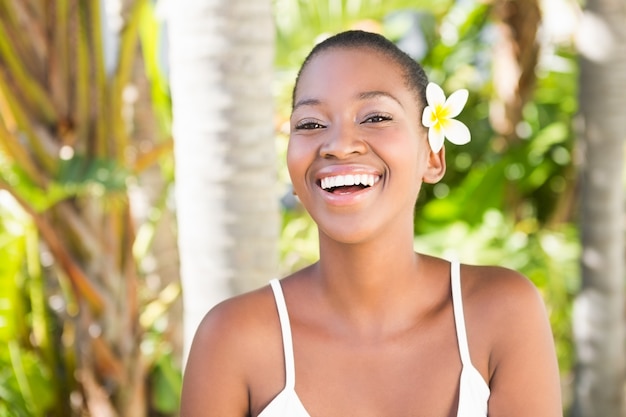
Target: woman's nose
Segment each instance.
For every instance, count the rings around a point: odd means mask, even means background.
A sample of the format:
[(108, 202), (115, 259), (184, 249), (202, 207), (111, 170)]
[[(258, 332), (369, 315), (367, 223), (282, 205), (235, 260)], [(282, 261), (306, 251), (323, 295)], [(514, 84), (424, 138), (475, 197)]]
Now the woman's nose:
[(351, 156), (361, 154), (367, 151), (367, 145), (359, 135), (355, 126), (348, 124), (339, 123), (328, 128), (326, 137), (320, 149), (320, 156), (324, 158), (329, 158), (344, 159)]

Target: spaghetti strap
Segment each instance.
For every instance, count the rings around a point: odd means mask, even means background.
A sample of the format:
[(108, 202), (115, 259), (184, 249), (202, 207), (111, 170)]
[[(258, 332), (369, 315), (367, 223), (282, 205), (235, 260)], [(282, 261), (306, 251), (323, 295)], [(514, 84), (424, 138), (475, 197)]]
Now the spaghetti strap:
[(285, 367), (285, 389), (295, 389), (295, 370), (292, 339), (291, 330), (287, 308), (283, 292), (279, 280), (273, 279), (269, 282), (273, 291), (279, 317), (281, 327)]
[(468, 344), (466, 331), (461, 288), (460, 273), (460, 263), (457, 261), (451, 261), (451, 282), (453, 306), (457, 338), (461, 359), (464, 366), (472, 366), (471, 362)]
[(284, 354), (285, 370), (285, 386), (258, 415), (260, 417), (310, 417), (295, 391), (295, 371), (291, 328), (286, 304), (280, 281), (276, 279), (271, 279), (270, 284), (273, 291), (280, 321)]

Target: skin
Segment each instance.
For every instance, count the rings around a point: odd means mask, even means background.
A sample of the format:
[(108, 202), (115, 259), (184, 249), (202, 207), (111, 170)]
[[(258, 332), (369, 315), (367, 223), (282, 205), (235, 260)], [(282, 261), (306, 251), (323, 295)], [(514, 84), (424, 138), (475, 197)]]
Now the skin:
[[(319, 53), (303, 71), (296, 92), (287, 161), (296, 194), (319, 227), (320, 261), (281, 280), (291, 321), (296, 369), (296, 391), (311, 417), (456, 416), (461, 365), (455, 331), (450, 288), (450, 263), (413, 252), (413, 207), (422, 183), (438, 182), (446, 170), (443, 150), (436, 154), (430, 150), (420, 118), (423, 106), (405, 84), (400, 68), (376, 50), (335, 48)], [(472, 363), (490, 386), (489, 416), (562, 416), (559, 377), (551, 331), (540, 295), (526, 277), (505, 268), (462, 265), (461, 272), (465, 320)], [(284, 362), (280, 326), (272, 292), (268, 287), (222, 302), (206, 315), (193, 342), (184, 378), (181, 417), (230, 417), (257, 416), (284, 387)], [(331, 196), (318, 185), (321, 176), (348, 172), (375, 174), (381, 178), (373, 187), (350, 196)]]

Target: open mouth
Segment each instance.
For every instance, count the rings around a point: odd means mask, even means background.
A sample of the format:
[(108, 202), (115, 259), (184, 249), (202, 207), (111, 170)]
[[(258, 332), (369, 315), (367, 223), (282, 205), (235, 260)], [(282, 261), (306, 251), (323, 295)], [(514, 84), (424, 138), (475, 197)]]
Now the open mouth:
[(339, 175), (322, 178), (320, 182), (320, 187), (326, 191), (335, 194), (347, 194), (357, 192), (367, 188), (371, 187), (380, 180), (379, 176), (368, 174), (349, 174), (345, 175)]

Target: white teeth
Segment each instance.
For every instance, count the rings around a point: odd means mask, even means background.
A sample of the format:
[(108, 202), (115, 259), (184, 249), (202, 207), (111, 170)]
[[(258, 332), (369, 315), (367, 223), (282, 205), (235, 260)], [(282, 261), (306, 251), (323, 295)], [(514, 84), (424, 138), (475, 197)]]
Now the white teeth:
[(327, 189), (336, 187), (357, 185), (372, 186), (379, 181), (379, 177), (375, 175), (365, 174), (357, 174), (355, 175), (350, 174), (346, 175), (340, 175), (323, 178), (321, 181), (321, 186), (323, 189)]

